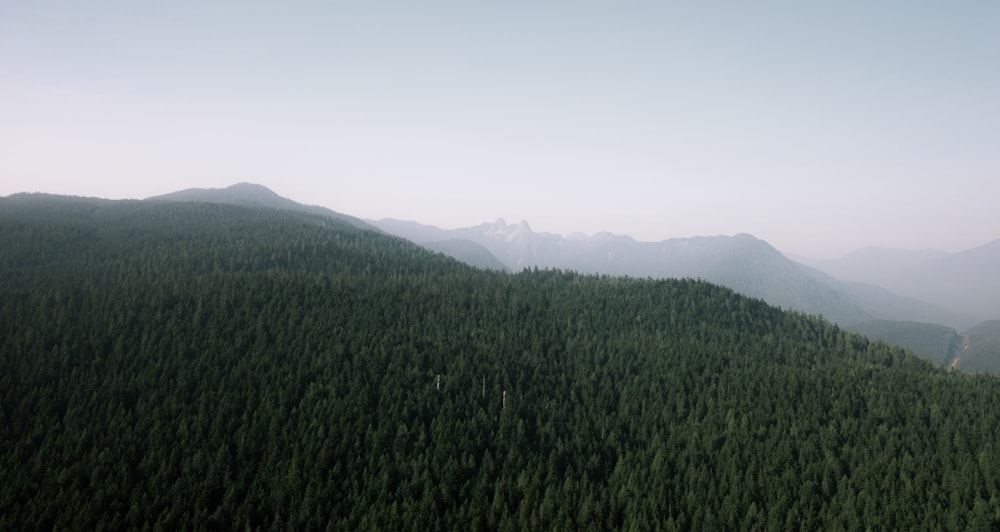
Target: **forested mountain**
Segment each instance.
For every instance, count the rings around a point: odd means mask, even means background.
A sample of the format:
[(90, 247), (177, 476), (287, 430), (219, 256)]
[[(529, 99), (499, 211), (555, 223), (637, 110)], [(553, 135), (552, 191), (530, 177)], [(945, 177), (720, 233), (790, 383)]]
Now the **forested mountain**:
[(877, 248), (871, 248), (850, 254), (840, 259), (814, 262), (814, 266), (841, 278), (862, 282), (876, 284), (894, 292), (925, 301), (950, 310), (981, 317), (977, 322), (985, 318), (1000, 319), (1000, 285), (997, 281), (997, 273), (1000, 269), (1000, 240), (996, 240), (979, 247), (952, 254), (931, 250), (910, 252)]
[(148, 198), (144, 201), (157, 202), (198, 202), (217, 203), (279, 209), (322, 215), (341, 220), (358, 227), (372, 229), (372, 226), (358, 218), (331, 210), (324, 207), (302, 204), (281, 196), (266, 187), (256, 184), (243, 182), (222, 189), (208, 188), (193, 188)]
[(475, 269), (397, 238), (318, 215), (251, 207), (199, 203), (117, 202), (18, 194), (0, 200), (0, 446), (0, 529), (61, 529), (218, 528), (480, 530), (573, 529), (923, 529), (988, 530), (1000, 524), (1000, 449), (993, 430), (1000, 422), (1000, 379), (938, 370), (908, 352), (843, 331), (820, 318), (787, 312), (704, 281), (643, 280), (532, 269), (515, 274)]
[[(727, 286), (742, 294), (763, 299), (774, 305), (823, 316), (839, 324), (846, 325), (877, 319), (906, 320), (943, 323), (956, 327), (966, 327), (977, 322), (976, 318), (958, 314), (910, 297), (902, 297), (873, 285), (841, 281), (819, 271), (788, 259), (766, 242), (749, 235), (679, 238), (656, 242), (638, 242), (626, 236), (603, 233), (588, 237), (563, 238), (559, 235), (534, 232), (526, 222), (508, 224), (503, 220), (467, 228), (445, 230), (412, 222), (388, 219), (369, 222), (389, 233), (420, 243), (449, 239), (460, 239), (480, 244), (514, 271), (532, 267), (569, 269), (587, 273), (659, 278), (699, 278)], [(466, 260), (462, 254), (454, 254), (461, 260)]]
[(518, 271), (530, 267), (571, 269), (577, 272), (659, 278), (698, 278), (724, 285), (750, 297), (759, 297), (774, 305), (819, 315), (843, 325), (878, 319), (901, 320), (942, 323), (961, 328), (980, 321), (974, 317), (949, 311), (910, 297), (902, 297), (874, 285), (842, 281), (788, 259), (768, 244), (749, 235), (682, 238), (655, 243), (634, 241), (631, 237), (603, 233), (589, 237), (564, 238), (558, 235), (534, 232), (526, 222), (509, 225), (503, 221), (462, 229), (444, 230), (431, 226), (388, 219), (371, 223), (321, 207), (304, 205), (280, 196), (263, 186), (247, 183), (242, 183), (222, 189), (189, 189), (152, 198), (148, 201), (194, 201), (274, 208), (325, 215), (365, 228), (376, 227), (479, 268)]
[[(197, 202), (218, 203), (258, 207), (264, 207), (308, 213), (331, 217), (365, 229), (376, 229), (372, 225), (358, 218), (317, 206), (305, 205), (280, 196), (264, 186), (248, 183), (240, 183), (223, 189), (193, 188), (150, 198), (146, 201), (173, 202)], [(431, 239), (418, 243), (423, 247), (449, 256), (476, 267), (495, 270), (506, 270), (506, 266), (498, 260), (487, 250), (478, 244), (464, 239), (443, 238), (439, 240)]]

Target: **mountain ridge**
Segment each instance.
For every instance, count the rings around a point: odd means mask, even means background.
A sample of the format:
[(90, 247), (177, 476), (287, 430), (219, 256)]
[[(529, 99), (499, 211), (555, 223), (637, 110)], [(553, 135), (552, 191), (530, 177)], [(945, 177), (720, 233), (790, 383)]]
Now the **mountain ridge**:
[(925, 302), (913, 296), (904, 297), (875, 285), (841, 281), (817, 269), (789, 259), (770, 244), (747, 233), (667, 239), (659, 242), (638, 242), (630, 236), (601, 232), (589, 236), (578, 233), (565, 237), (552, 233), (536, 233), (526, 221), (509, 224), (502, 218), (466, 228), (444, 229), (412, 221), (389, 219), (366, 221), (319, 206), (308, 206), (283, 197), (261, 185), (244, 182), (224, 188), (192, 188), (141, 200), (151, 202), (210, 202), (299, 211), (335, 218), (366, 229), (378, 229), (481, 268), (517, 271), (530, 267), (568, 269), (580, 272), (637, 277), (706, 279), (782, 307), (818, 315), (844, 325), (879, 319), (941, 323), (960, 329), (981, 321)]
[(190, 188), (170, 193), (149, 197), (141, 200), (151, 202), (198, 202), (217, 203), (298, 211), (332, 217), (362, 228), (373, 229), (371, 225), (356, 217), (342, 213), (317, 205), (306, 205), (284, 197), (265, 186), (247, 182), (242, 182), (222, 188)]
[(927, 321), (943, 323), (956, 327), (968, 326), (976, 322), (976, 318), (953, 313), (918, 300), (899, 296), (875, 285), (843, 282), (819, 270), (790, 260), (770, 244), (748, 233), (677, 238), (654, 242), (637, 241), (628, 236), (603, 232), (589, 236), (574, 234), (570, 239), (554, 233), (534, 233), (526, 221), (508, 225), (502, 218), (494, 222), (456, 229), (444, 229), (416, 222), (393, 219), (369, 220), (371, 224), (385, 231), (418, 243), (448, 238), (467, 239), (486, 248), (512, 271), (533, 267), (570, 269), (584, 273), (660, 278), (698, 278), (721, 284), (742, 293), (783, 307), (823, 316), (838, 323), (848, 324), (880, 319)]

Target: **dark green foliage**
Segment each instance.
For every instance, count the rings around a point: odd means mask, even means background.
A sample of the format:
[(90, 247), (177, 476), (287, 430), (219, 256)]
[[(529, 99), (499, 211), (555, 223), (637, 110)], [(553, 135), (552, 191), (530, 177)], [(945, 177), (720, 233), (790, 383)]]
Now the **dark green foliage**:
[(475, 270), (406, 242), (320, 217), (236, 206), (105, 202), (22, 196), (0, 200), (0, 471), (0, 529), (219, 528), (486, 530), (505, 529), (959, 529), (996, 526), (1000, 515), (1000, 458), (993, 430), (1000, 422), (1000, 380), (942, 371), (902, 350), (844, 332), (819, 318), (787, 313), (710, 284), (688, 280), (634, 280), (535, 270), (515, 275)]
[(916, 355), (927, 359), (936, 365), (944, 365), (949, 363), (954, 355), (960, 351), (962, 340), (960, 335), (953, 328), (935, 324), (914, 322), (879, 320), (874, 320), (850, 326), (848, 330), (856, 332), (874, 340), (881, 339), (887, 343), (901, 346), (911, 350)]

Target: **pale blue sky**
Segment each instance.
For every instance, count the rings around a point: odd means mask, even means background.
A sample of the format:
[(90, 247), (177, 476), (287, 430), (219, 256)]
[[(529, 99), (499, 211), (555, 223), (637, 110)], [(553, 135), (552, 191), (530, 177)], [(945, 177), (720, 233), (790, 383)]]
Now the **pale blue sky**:
[(960, 250), (1000, 237), (1000, 2), (284, 2), (0, 2), (0, 195), (28, 191), (108, 197), (145, 197), (191, 187), (220, 187), (244, 180), (259, 183), (293, 199), (365, 218), (396, 217), (447, 227), (469, 226), (500, 217), (528, 220), (535, 230), (560, 233), (610, 231), (644, 240), (749, 232), (788, 252), (829, 258), (867, 245)]

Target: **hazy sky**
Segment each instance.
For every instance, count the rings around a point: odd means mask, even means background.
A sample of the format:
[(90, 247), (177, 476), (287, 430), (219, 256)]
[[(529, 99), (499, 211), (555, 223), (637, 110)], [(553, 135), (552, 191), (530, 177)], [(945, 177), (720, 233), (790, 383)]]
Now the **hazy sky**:
[(1000, 237), (1000, 2), (804, 2), (517, 2), (221, 2), (0, 1), (0, 195), (26, 191), (138, 199), (189, 187), (221, 187), (241, 181), (260, 183), (291, 199), (365, 218), (396, 217), (447, 227), (467, 226), (504, 216), (509, 222), (527, 219), (536, 231), (628, 234), (640, 240), (749, 232), (788, 252), (829, 258), (866, 245), (961, 250)]

